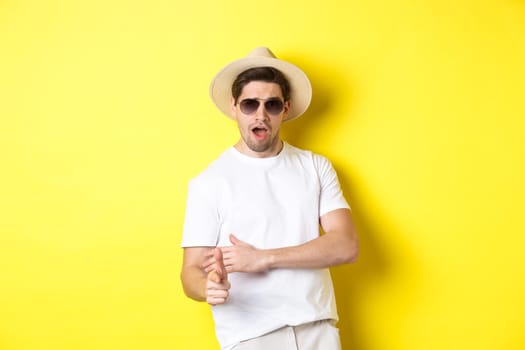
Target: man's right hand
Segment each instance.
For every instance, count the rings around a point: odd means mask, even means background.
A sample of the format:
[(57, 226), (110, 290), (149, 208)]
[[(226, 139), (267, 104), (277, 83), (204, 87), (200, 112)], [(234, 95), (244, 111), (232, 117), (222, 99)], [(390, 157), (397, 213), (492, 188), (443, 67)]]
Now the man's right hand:
[(206, 301), (211, 305), (216, 305), (223, 304), (226, 302), (229, 295), (229, 290), (231, 286), (228, 280), (227, 272), (224, 263), (222, 252), (220, 248), (214, 248), (213, 252), (213, 256), (215, 260), (215, 269), (209, 272), (207, 276), (206, 289)]

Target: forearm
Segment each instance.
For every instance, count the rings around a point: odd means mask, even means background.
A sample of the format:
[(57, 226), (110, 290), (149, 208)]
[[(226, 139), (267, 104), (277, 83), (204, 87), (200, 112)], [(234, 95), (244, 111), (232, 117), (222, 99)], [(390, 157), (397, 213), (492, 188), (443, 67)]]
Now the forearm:
[(358, 240), (356, 230), (349, 209), (338, 209), (325, 214), (320, 218), (320, 222), (325, 234), (301, 245), (263, 251), (264, 258), (268, 265), (268, 269), (283, 268), (325, 268), (342, 264), (350, 263), (356, 261), (358, 254)]
[(207, 276), (203, 269), (199, 267), (195, 266), (185, 266), (181, 272), (181, 280), (183, 287), (185, 293), (188, 297), (197, 301), (206, 301), (206, 288)]
[(353, 262), (357, 259), (358, 247), (356, 237), (337, 233), (326, 234), (306, 243), (296, 246), (265, 250), (260, 250), (262, 258), (269, 270), (279, 268), (296, 268), (313, 269), (324, 268)]

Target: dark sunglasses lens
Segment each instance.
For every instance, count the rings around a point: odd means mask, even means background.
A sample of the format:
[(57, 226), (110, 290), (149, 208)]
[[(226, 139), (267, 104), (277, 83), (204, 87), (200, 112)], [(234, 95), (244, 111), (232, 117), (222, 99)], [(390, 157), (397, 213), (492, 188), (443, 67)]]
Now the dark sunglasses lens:
[(245, 114), (251, 114), (255, 112), (259, 107), (260, 103), (258, 100), (254, 99), (245, 99), (240, 102), (240, 107), (241, 111)]
[(266, 101), (264, 105), (266, 110), (269, 114), (276, 115), (280, 114), (282, 111), (284, 106), (282, 101), (278, 99), (271, 99), (267, 101)]

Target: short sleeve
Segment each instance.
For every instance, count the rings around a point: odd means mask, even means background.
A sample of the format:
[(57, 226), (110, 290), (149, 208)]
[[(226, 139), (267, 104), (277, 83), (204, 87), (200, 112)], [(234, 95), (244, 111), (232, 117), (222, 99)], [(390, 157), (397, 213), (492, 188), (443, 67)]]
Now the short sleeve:
[(216, 187), (211, 184), (207, 183), (201, 178), (196, 178), (190, 181), (188, 188), (188, 192), (182, 238), (182, 247), (216, 246), (218, 240), (220, 227), (217, 200)]
[(319, 208), (319, 217), (333, 210), (344, 208), (350, 209), (350, 207), (344, 196), (336, 173), (330, 161), (326, 158), (322, 156), (316, 155), (314, 159), (319, 176), (321, 186)]

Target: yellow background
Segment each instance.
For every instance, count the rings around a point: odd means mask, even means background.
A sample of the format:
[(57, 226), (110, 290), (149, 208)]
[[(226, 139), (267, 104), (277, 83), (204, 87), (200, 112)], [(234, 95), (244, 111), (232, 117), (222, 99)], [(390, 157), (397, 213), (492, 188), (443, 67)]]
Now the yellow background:
[(181, 228), (188, 180), (237, 139), (236, 127), (216, 110), (208, 97), (208, 82), (222, 66), (261, 45), (268, 45), (276, 54), (301, 66), (312, 79), (315, 95), (310, 112), (285, 126), (284, 135), (292, 144), (324, 154), (333, 161), (358, 223), (362, 248), (358, 264), (333, 269), (341, 320), (340, 325), (344, 350), (525, 349), (525, 279), (523, 206), (525, 167), (525, 4), (524, 0), (460, 1), (451, 0), (293, 1), (272, 0), (256, 3), (241, 1), (96, 0), (88, 1), (50, 0), (2, 0), (0, 10), (0, 350), (79, 349), (218, 349), (208, 307), (184, 298), (179, 280)]

